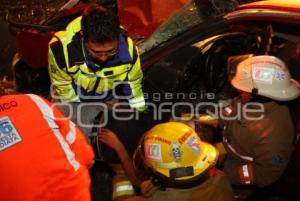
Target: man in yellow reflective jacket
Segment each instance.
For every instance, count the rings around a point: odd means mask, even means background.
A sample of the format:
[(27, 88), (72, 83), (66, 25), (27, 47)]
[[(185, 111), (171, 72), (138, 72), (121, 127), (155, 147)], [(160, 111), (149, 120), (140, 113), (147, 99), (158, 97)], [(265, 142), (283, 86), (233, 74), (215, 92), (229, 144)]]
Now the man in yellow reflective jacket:
[[(131, 108), (135, 108), (142, 112), (145, 108), (145, 102), (141, 84), (143, 76), (137, 49), (131, 40), (120, 27), (119, 19), (113, 12), (98, 6), (92, 6), (87, 9), (82, 16), (75, 19), (62, 31), (56, 32), (49, 44), (49, 73), (54, 91), (55, 97), (63, 102), (71, 102), (71, 104), (78, 106), (78, 102), (106, 102), (121, 96), (127, 99)], [(89, 114), (89, 119), (94, 119), (90, 116), (97, 116), (99, 111), (92, 109), (79, 116)]]

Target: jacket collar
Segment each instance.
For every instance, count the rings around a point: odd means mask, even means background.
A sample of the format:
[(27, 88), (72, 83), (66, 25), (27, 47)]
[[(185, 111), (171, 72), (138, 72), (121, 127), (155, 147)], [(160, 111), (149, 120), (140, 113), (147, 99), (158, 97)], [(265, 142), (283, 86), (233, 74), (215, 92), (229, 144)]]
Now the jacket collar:
[(119, 46), (117, 54), (110, 60), (106, 63), (109, 65), (114, 65), (120, 63), (127, 63), (132, 62), (132, 59), (129, 53), (127, 41), (124, 35), (120, 34), (119, 37)]

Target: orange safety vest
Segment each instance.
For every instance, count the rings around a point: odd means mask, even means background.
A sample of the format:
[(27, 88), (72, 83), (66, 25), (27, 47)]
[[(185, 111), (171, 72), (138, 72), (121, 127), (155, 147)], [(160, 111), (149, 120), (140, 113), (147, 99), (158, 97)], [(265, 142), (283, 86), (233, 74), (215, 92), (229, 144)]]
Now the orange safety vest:
[(90, 180), (88, 168), (93, 162), (94, 155), (92, 149), (79, 129), (70, 121), (63, 116), (60, 111), (46, 100), (36, 95), (28, 94), (26, 95), (9, 95), (0, 97), (0, 200), (7, 201), (90, 201)]

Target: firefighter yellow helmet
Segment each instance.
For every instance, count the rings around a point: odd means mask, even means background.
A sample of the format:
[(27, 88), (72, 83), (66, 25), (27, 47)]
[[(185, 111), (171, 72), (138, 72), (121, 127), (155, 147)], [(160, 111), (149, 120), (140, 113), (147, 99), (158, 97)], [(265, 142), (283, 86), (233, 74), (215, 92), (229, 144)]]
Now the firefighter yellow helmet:
[(238, 64), (236, 73), (232, 80), (231, 79), (231, 84), (236, 88), (243, 91), (256, 94), (280, 101), (285, 101), (294, 99), (298, 97), (300, 93), (300, 91), (297, 87), (298, 83), (294, 80), (291, 77), (287, 67), (286, 67), (285, 63), (278, 58), (273, 56), (264, 55), (262, 56), (258, 56), (250, 57)]
[(144, 166), (150, 170), (152, 174), (157, 176), (161, 179), (163, 179), (163, 183), (167, 186), (178, 186), (188, 184), (198, 180), (201, 176), (206, 175), (207, 171), (215, 165), (218, 157), (218, 151), (211, 145), (201, 141), (199, 137), (192, 128), (182, 123), (176, 122), (169, 122), (157, 125), (145, 133), (140, 143), (139, 149), (140, 156), (143, 160)]

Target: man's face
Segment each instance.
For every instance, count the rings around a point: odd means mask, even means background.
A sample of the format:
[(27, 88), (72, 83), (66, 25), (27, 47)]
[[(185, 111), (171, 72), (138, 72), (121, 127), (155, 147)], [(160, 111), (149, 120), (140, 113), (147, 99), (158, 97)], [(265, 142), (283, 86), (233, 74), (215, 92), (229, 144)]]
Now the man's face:
[(104, 63), (111, 58), (116, 55), (116, 54), (118, 50), (118, 40), (111, 41), (102, 43), (91, 41), (93, 40), (88, 40), (85, 44), (85, 45), (90, 56), (98, 63)]

